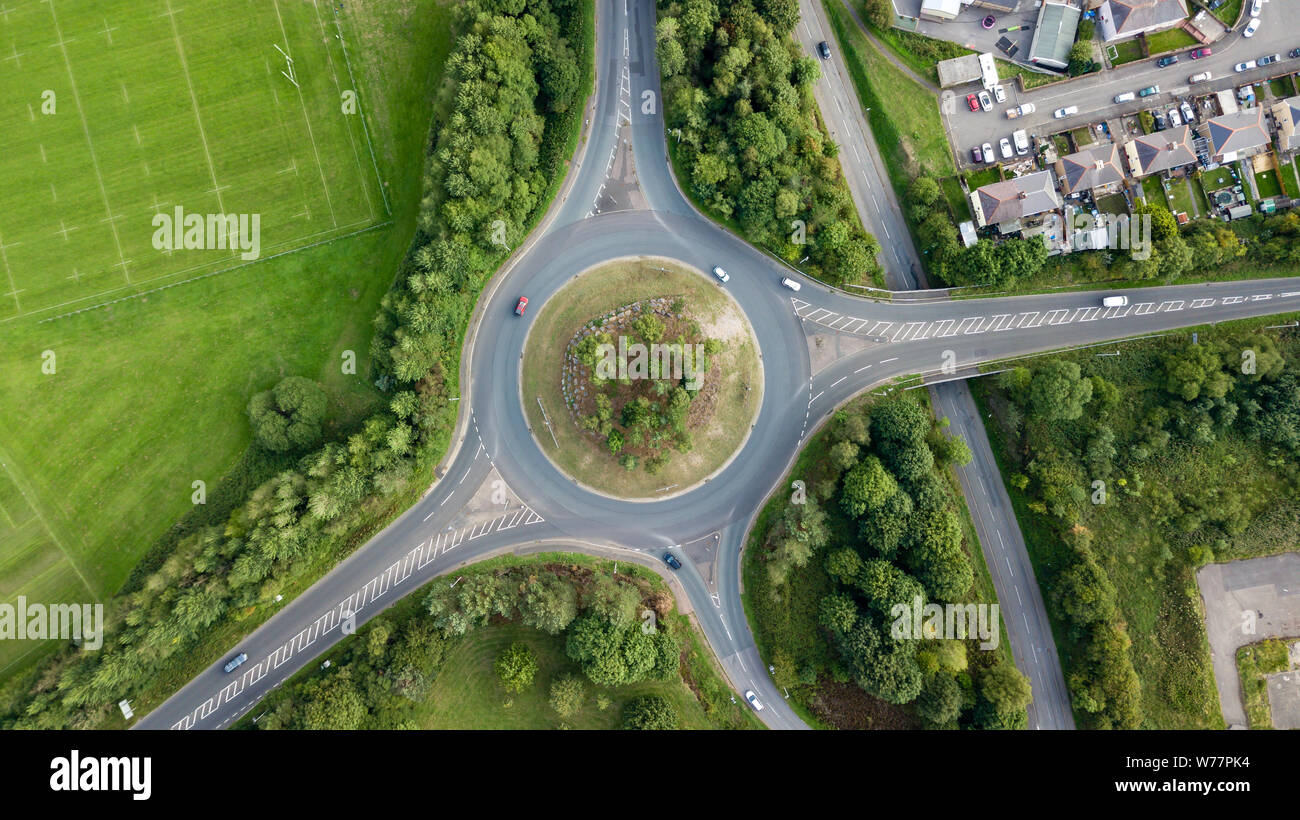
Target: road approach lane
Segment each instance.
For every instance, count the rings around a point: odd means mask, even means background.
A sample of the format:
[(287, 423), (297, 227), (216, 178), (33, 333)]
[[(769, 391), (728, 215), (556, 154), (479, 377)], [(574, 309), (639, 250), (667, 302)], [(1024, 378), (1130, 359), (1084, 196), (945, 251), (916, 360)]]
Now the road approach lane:
[[(1088, 318), (1098, 295), (1069, 293), (906, 306), (854, 298), (805, 279), (799, 295), (778, 286), (788, 269), (689, 210), (676, 211), (666, 190), (660, 198), (670, 209), (599, 214), (566, 223), (557, 219), (507, 274), (502, 287), (485, 292), (479, 339), (471, 358), (470, 433), (446, 473), (417, 504), (230, 651), (247, 651), (250, 661), (229, 676), (216, 663), (136, 724), (145, 728), (220, 728), (248, 710), (263, 694), (339, 640), (349, 619), (359, 624), (421, 584), (464, 563), (512, 545), (600, 543), (655, 553), (718, 532), (716, 601), (691, 562), (679, 576), (709, 642), (738, 689), (755, 688), (767, 706), (760, 716), (773, 727), (801, 726), (762, 668), (740, 602), (738, 554), (745, 524), (781, 478), (798, 451), (805, 422), (818, 423), (837, 404), (868, 387), (904, 374), (938, 368), (954, 327), (969, 347), (962, 364), (1187, 325), (1296, 309), (1281, 288), (1295, 286), (1291, 280), (1157, 288), (1142, 295), (1167, 301), (1147, 313)], [(751, 321), (765, 365), (765, 391), (753, 434), (731, 463), (698, 489), (659, 501), (628, 502), (590, 493), (557, 471), (535, 443), (520, 405), (518, 363), (526, 331), (537, 314), (515, 317), (511, 307), (521, 292), (538, 299), (538, 307), (569, 278), (596, 263), (630, 255), (667, 256), (702, 272), (719, 263), (733, 273), (727, 288)], [(805, 331), (836, 311), (863, 323), (889, 322), (900, 327), (811, 377)], [(511, 490), (512, 506), (487, 522), (466, 520), (461, 510), (494, 472)], [(643, 24), (628, 49), (652, 66), (652, 27)], [(639, 153), (641, 182), (668, 174), (659, 154)], [(602, 71), (594, 127), (617, 116), (607, 106), (618, 97), (601, 93), (612, 72)], [(594, 144), (573, 191), (589, 183), (585, 175), (605, 171)], [(622, 3), (606, 0), (598, 4), (601, 38), (610, 36), (609, 18)], [(1228, 302), (1235, 294), (1267, 292), (1269, 299)], [(606, 66), (612, 45), (599, 39), (596, 53)], [(1190, 300), (1211, 295), (1215, 304), (1190, 310)], [(1048, 311), (1069, 311), (1057, 325), (1046, 319)], [(1005, 314), (1018, 318), (1003, 328)], [(645, 0), (633, 8), (654, 8)]]

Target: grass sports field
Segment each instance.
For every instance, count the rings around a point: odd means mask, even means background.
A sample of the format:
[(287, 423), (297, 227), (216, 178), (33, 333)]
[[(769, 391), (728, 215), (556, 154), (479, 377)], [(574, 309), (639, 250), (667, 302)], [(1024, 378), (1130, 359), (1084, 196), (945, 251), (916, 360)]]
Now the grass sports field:
[(208, 0), (201, 6), (175, 7), (171, 0), (113, 0), (91, 4), (39, 0), (0, 13), (0, 32), (10, 47), (0, 74), (0, 116), (6, 124), (0, 171), (7, 183), (0, 191), (0, 265), (4, 275), (0, 319), (53, 315), (251, 261), (251, 241), (236, 249), (157, 249), (155, 216), (230, 214), (257, 217), (259, 256), (267, 256), (371, 225), (387, 216), (368, 142), (353, 92), (331, 5), (285, 0), (254, 4), (241, 0)]
[[(357, 7), (328, 0), (209, 0), (197, 5), (167, 0), (34, 0), (0, 4), (0, 171), (7, 183), (0, 187), (0, 602), (89, 602), (106, 600), (165, 529), (192, 509), (193, 481), (204, 481), (210, 496), (251, 440), (244, 411), (249, 397), (288, 374), (322, 381), (331, 397), (331, 425), (347, 426), (378, 399), (366, 378), (371, 319), (411, 238), (432, 98), (449, 45), (449, 5), (438, 0), (376, 0)], [(201, 248), (158, 248), (156, 215), (175, 216), (177, 207), (187, 216), (240, 215), (260, 230), (233, 249), (219, 230), (193, 233)], [(8, 640), (0, 644), (0, 680), (40, 655), (42, 645)], [(345, 350), (356, 353), (355, 376), (339, 367)]]

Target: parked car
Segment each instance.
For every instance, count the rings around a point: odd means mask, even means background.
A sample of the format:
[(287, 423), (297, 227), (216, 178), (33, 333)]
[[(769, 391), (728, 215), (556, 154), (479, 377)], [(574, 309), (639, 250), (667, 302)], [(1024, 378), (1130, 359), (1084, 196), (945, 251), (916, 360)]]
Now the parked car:
[(1183, 101), (1180, 105), (1180, 109), (1182, 113), (1184, 122), (1189, 125), (1193, 123), (1195, 119), (1195, 110), (1191, 104), (1187, 101)]
[(1250, 11), (1250, 16), (1256, 19), (1260, 18), (1262, 11), (1262, 0), (1252, 0)]
[(1000, 104), (1006, 102), (1006, 94), (1003, 86), (999, 84), (993, 87), (993, 93), (995, 101)]
[(1258, 66), (1264, 66), (1276, 63), (1281, 59), (1280, 54), (1273, 54), (1271, 55), (1266, 55), (1259, 58), (1257, 62)]
[(990, 163), (994, 162), (996, 159), (992, 145), (987, 142), (982, 145), (982, 151), (985, 162)]
[(979, 111), (979, 103), (978, 99), (974, 93), (972, 93), (967, 95), (966, 100), (971, 111)]
[(520, 297), (517, 303), (514, 311), (516, 316), (523, 316), (528, 305), (528, 301), (527, 297)]
[(1295, 48), (1288, 52), (1288, 57), (1293, 59), (1296, 58), (1300, 58), (1300, 48)]
[(1247, 60), (1249, 61), (1239, 62), (1234, 67), (1235, 72), (1243, 72), (1249, 70), (1255, 69), (1257, 65), (1256, 61), (1252, 60)]
[(1158, 85), (1152, 85), (1142, 89), (1138, 93), (1139, 96), (1144, 98), (1150, 96), (1160, 93), (1160, 89)]
[(724, 283), (728, 282), (730, 277), (724, 269), (719, 266), (713, 266), (713, 273), (720, 281)]
[(827, 41), (823, 41), (818, 44), (817, 49), (820, 56), (823, 60), (828, 60), (830, 57), (830, 50)]
[(982, 109), (987, 112), (992, 108), (992, 101), (987, 91), (980, 91), (978, 97)]
[(1163, 112), (1159, 110), (1155, 110), (1151, 112), (1155, 128), (1158, 132), (1167, 128), (1167, 121)]
[(971, 149), (972, 162), (977, 163), (983, 163), (983, 153), (981, 147), (977, 146)]
[(1007, 110), (1006, 115), (1009, 120), (1035, 112), (1035, 106), (1031, 103), (1025, 103)]
[(1103, 307), (1116, 307), (1128, 305), (1128, 296), (1111, 296), (1103, 298)]
[(1002, 159), (1011, 159), (1014, 153), (1009, 139), (1004, 137), (999, 142)]
[(229, 673), (247, 661), (247, 654), (242, 652), (224, 665), (224, 672)]
[(1158, 59), (1156, 62), (1156, 66), (1162, 68), (1178, 63), (1178, 55), (1168, 55)]
[(668, 566), (675, 570), (681, 569), (682, 565), (680, 561), (672, 553), (664, 553), (663, 559)]
[(1261, 19), (1257, 17), (1253, 17), (1242, 31), (1243, 36), (1247, 38), (1253, 37), (1253, 36), (1260, 27)]
[(1134, 100), (1136, 96), (1134, 92), (1125, 92), (1114, 96), (1114, 103), (1118, 104)]
[(747, 690), (744, 694), (745, 699), (755, 711), (760, 711), (764, 708), (758, 699), (756, 693), (751, 690)]
[(1022, 129), (1014, 132), (1012, 136), (1017, 154), (1024, 155), (1029, 151), (1029, 142), (1026, 131)]
[(798, 292), (801, 288), (801, 284), (787, 277), (783, 277), (780, 281), (782, 285), (796, 292)]
[(1207, 6), (1211, 11), (1216, 10), (1224, 5), (1228, 0), (1209, 0)]
[(1213, 55), (1211, 47), (1201, 47), (1190, 52), (1189, 57), (1194, 60)]
[(1182, 120), (1179, 111), (1176, 107), (1172, 107), (1168, 113), (1168, 121), (1170, 127), (1176, 128), (1182, 125)]
[(1074, 115), (1078, 113), (1078, 106), (1069, 106), (1058, 109), (1053, 113), (1056, 118), (1063, 118)]
[(1208, 81), (1212, 79), (1212, 72), (1203, 72), (1189, 76), (1189, 84), (1195, 84)]

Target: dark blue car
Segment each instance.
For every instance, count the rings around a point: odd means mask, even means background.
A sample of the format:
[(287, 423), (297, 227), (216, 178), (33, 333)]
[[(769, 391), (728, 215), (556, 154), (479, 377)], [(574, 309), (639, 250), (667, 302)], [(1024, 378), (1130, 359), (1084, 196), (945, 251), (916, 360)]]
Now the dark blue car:
[(680, 569), (682, 565), (676, 557), (670, 553), (664, 553), (663, 559), (668, 566), (675, 570)]

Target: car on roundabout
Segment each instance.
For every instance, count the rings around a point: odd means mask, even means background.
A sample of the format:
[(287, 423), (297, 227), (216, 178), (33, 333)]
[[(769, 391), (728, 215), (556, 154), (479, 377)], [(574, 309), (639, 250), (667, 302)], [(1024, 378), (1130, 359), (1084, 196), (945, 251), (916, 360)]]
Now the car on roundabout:
[(728, 273), (724, 269), (719, 266), (714, 266), (712, 270), (715, 277), (722, 283), (727, 283), (730, 278)]
[(517, 302), (514, 310), (515, 316), (523, 316), (526, 310), (528, 303), (527, 297), (523, 297), (521, 296)]

